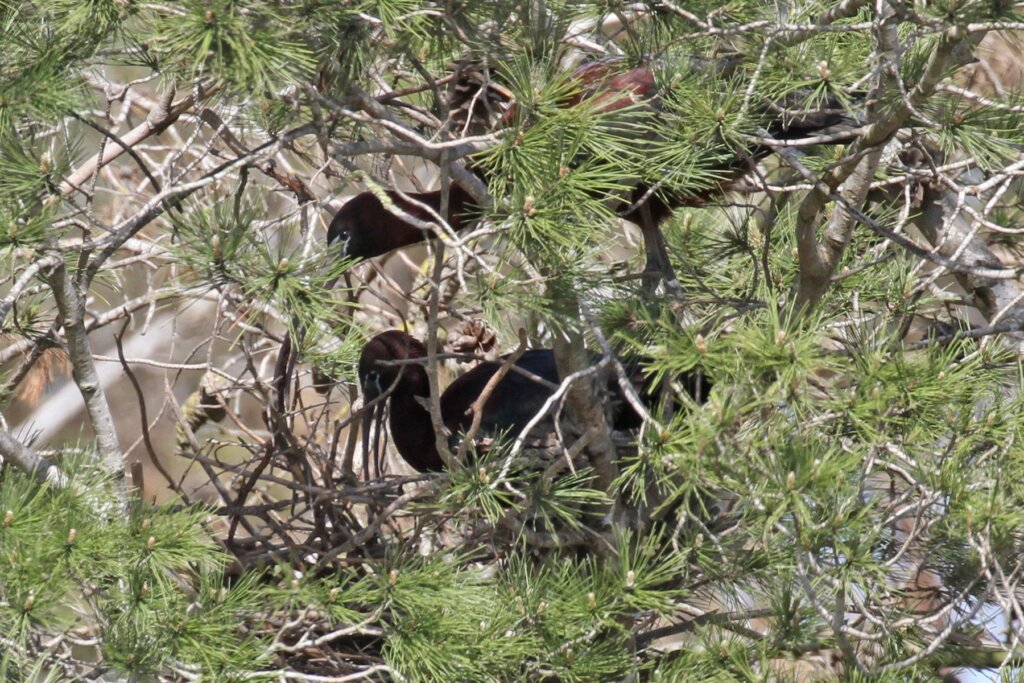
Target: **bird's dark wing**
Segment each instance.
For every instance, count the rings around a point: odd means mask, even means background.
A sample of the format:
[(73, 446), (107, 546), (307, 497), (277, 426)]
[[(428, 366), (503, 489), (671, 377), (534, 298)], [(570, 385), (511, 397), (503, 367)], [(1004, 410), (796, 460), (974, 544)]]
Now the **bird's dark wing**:
[[(481, 436), (509, 433), (516, 434), (523, 429), (542, 407), (553, 392), (549, 386), (532, 380), (518, 372), (509, 371), (491, 394), (484, 406), (480, 432)], [(501, 366), (500, 362), (486, 362), (459, 377), (448, 386), (441, 399), (442, 414), (447, 428), (455, 435), (468, 430), (472, 422), (471, 406), (483, 392), (487, 384)], [(525, 352), (515, 365), (556, 385), (559, 381), (553, 353), (549, 350), (530, 350)]]

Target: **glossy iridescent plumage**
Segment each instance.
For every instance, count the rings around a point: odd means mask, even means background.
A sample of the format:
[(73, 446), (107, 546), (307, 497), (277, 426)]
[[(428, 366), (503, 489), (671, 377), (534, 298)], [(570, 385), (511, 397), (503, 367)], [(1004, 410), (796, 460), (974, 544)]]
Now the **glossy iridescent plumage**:
[[(328, 244), (339, 251), (339, 256), (357, 259), (372, 258), (402, 247), (424, 241), (435, 236), (432, 230), (420, 228), (404, 220), (394, 212), (389, 210), (373, 192), (364, 192), (347, 201), (331, 222), (328, 229)], [(386, 191), (386, 195), (393, 206), (417, 220), (430, 223), (436, 220), (418, 202), (430, 207), (436, 213), (440, 213), (441, 191), (405, 194), (409, 201), (393, 191)], [(448, 224), (457, 232), (471, 222), (475, 208), (469, 195), (457, 185), (451, 184), (449, 195)]]
[[(425, 358), (427, 353), (423, 343), (404, 332), (393, 330), (376, 335), (362, 350), (358, 372), (365, 404), (389, 392), (391, 437), (399, 455), (415, 469), (422, 472), (443, 470), (444, 463), (437, 449), (433, 426), (425, 403), (430, 394), (426, 368), (420, 363), (392, 364), (388, 362)], [(517, 371), (510, 371), (502, 378), (484, 404), (478, 437), (492, 437), (504, 434), (518, 435), (542, 408), (560, 381), (553, 352), (548, 349), (527, 350), (515, 363), (517, 367), (541, 378), (545, 382), (537, 382)], [(459, 434), (466, 432), (472, 423), (471, 407), (501, 366), (500, 362), (483, 362), (457, 378), (440, 394), (441, 421), (451, 437), (449, 443), (454, 446)], [(626, 430), (639, 427), (641, 419), (623, 398), (616, 382), (608, 382), (609, 421), (613, 429)], [(698, 388), (693, 380), (687, 379), (684, 383), (687, 389), (699, 397), (706, 397), (709, 385), (702, 381)], [(656, 402), (644, 386), (637, 363), (630, 363), (635, 368), (642, 400)], [(370, 442), (369, 429), (376, 411), (364, 412), (364, 443)]]
[[(670, 281), (675, 279), (660, 226), (678, 207), (699, 206), (724, 193), (760, 159), (772, 152), (768, 147), (754, 147), (723, 156), (721, 168), (709, 169), (709, 173), (720, 178), (704, 186), (651, 192), (651, 185), (634, 182), (628, 198), (619, 207), (619, 215), (641, 227), (646, 251), (645, 285), (651, 288), (659, 277)], [(571, 108), (585, 102), (598, 114), (604, 115), (629, 108), (627, 116), (656, 112), (660, 105), (662, 93), (651, 65), (629, 66), (621, 59), (604, 59), (581, 65), (568, 78), (576, 86), (561, 104)], [(365, 192), (347, 201), (329, 227), (328, 240), (342, 256), (361, 259), (371, 258), (434, 237), (433, 231), (412, 225), (387, 209), (374, 193)], [(836, 109), (794, 114), (800, 107), (795, 93), (792, 102), (781, 102), (768, 107), (779, 113), (766, 127), (771, 134), (780, 139), (797, 138), (822, 131), (846, 120)], [(469, 194), (453, 182), (450, 186), (448, 222), (455, 231), (466, 228), (479, 211)], [(387, 195), (396, 207), (420, 221), (433, 221), (429, 213), (390, 190)], [(440, 191), (408, 194), (408, 196), (438, 211), (440, 207)], [(521, 113), (517, 103), (512, 102), (497, 122), (497, 128), (511, 127)], [(736, 67), (737, 60), (728, 58), (715, 65), (694, 65), (699, 71), (722, 73)]]

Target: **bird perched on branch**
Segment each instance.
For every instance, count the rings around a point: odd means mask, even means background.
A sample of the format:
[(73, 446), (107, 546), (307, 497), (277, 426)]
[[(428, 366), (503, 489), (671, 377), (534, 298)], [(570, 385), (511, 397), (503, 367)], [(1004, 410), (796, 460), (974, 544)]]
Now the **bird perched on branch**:
[[(382, 255), (392, 250), (435, 237), (434, 218), (424, 205), (439, 213), (441, 191), (406, 194), (407, 200), (391, 190), (381, 196), (367, 191), (349, 200), (331, 221), (327, 242), (343, 257), (364, 259)], [(646, 256), (645, 281), (648, 285), (660, 278), (672, 282), (674, 275), (660, 226), (676, 209), (685, 206), (700, 206), (725, 193), (759, 160), (773, 152), (770, 147), (753, 144), (704, 161), (711, 164), (704, 176), (712, 179), (696, 187), (664, 188), (637, 180), (623, 179), (632, 186), (627, 199), (619, 203), (618, 214), (639, 226), (644, 238)], [(639, 117), (660, 116), (667, 85), (660, 83), (651, 64), (630, 67), (622, 58), (597, 60), (580, 66), (567, 79), (574, 86), (559, 105), (572, 108), (585, 103), (595, 115), (616, 114), (634, 121)], [(852, 122), (835, 101), (827, 101), (813, 111), (802, 110), (798, 93), (764, 106), (765, 127), (772, 136), (785, 141), (836, 129)], [(455, 232), (466, 227), (482, 212), (468, 192), (455, 183), (449, 185), (448, 223)], [(498, 120), (497, 128), (529, 124), (528, 113), (512, 101)], [(694, 63), (694, 69), (711, 74), (729, 73), (739, 63), (734, 56), (715, 63)], [(637, 126), (624, 126), (624, 134), (636, 134)]]
[[(404, 197), (397, 192), (389, 190), (383, 193), (384, 199), (372, 192), (364, 192), (350, 199), (335, 216), (328, 228), (328, 244), (343, 257), (358, 259), (372, 258), (402, 247), (421, 242), (436, 236), (432, 225), (441, 208), (441, 192), (405, 193)], [(449, 193), (448, 224), (457, 232), (467, 226), (479, 211), (469, 194), (456, 184), (451, 184)]]
[[(427, 349), (421, 341), (402, 331), (392, 330), (377, 335), (366, 344), (360, 356), (358, 374), (365, 405), (370, 406), (363, 414), (364, 453), (368, 455), (372, 422), (382, 423), (386, 402), (390, 404), (390, 436), (400, 456), (418, 472), (443, 471), (445, 464), (437, 448), (434, 426), (426, 402), (430, 398), (427, 370), (419, 360), (427, 358)], [(523, 351), (482, 404), (478, 437), (492, 437), (505, 434), (515, 438), (544, 407), (557, 388), (560, 381), (553, 352), (549, 348)], [(504, 360), (483, 362), (454, 380), (440, 396), (441, 419), (452, 446), (456, 445), (458, 436), (469, 429), (473, 421), (472, 408), (496, 373), (502, 371)], [(609, 423), (616, 431), (638, 428), (642, 420), (625, 399), (617, 382), (611, 378), (607, 384), (609, 399)], [(682, 377), (685, 389), (698, 401), (705, 399), (711, 385), (702, 377)], [(635, 384), (640, 384), (640, 399), (654, 405), (656, 392), (645, 386), (639, 363), (629, 362), (628, 369)], [(375, 449), (374, 457), (379, 471), (380, 453)]]

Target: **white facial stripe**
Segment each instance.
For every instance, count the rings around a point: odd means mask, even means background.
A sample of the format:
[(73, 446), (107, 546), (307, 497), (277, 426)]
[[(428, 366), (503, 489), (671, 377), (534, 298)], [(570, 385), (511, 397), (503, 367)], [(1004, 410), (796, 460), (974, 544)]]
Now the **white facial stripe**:
[(383, 388), (381, 387), (380, 376), (378, 371), (375, 370), (368, 373), (363, 381), (364, 391), (370, 389), (374, 391), (375, 395), (379, 395), (383, 393)]
[(349, 252), (349, 247), (351, 240), (351, 234), (346, 231), (335, 237), (330, 246), (337, 248), (341, 256), (347, 256)]

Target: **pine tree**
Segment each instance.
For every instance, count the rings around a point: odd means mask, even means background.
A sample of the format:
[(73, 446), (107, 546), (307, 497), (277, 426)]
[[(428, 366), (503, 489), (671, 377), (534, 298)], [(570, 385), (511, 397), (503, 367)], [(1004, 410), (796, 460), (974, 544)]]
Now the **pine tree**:
[[(428, 681), (936, 680), (962, 669), (997, 669), (1009, 681), (1019, 674), (1024, 466), (1020, 355), (1024, 347), (1019, 172), (1024, 141), (1019, 4), (997, 1), (704, 2), (187, 0), (164, 4), (122, 0), (0, 0), (0, 408), (0, 676), (3, 680)], [(453, 377), (500, 353), (551, 347), (562, 381), (548, 410), (558, 430), (463, 440), (436, 433), (444, 472), (415, 474), (374, 434), (357, 376), (358, 353), (373, 334), (398, 326), (425, 341), (431, 419), (440, 424), (440, 394)], [(435, 238), (364, 262), (325, 240), (331, 218), (359, 193), (378, 214), (359, 214), (371, 237), (394, 219)], [(635, 431), (614, 430), (608, 395), (617, 393), (642, 413)], [(369, 466), (385, 450), (385, 473)]]

